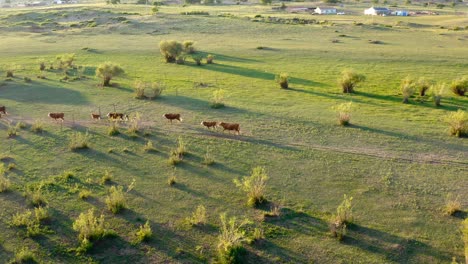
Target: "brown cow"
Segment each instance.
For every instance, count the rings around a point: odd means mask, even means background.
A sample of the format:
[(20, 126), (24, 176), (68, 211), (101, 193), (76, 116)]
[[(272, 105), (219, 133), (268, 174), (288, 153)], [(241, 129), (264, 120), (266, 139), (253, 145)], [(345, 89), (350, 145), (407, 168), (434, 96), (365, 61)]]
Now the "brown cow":
[(91, 116), (93, 120), (100, 120), (101, 119), (101, 115), (99, 114), (91, 113)]
[(236, 123), (228, 123), (222, 122), (218, 124), (220, 125), (219, 126), (223, 127), (223, 133), (225, 130), (232, 131), (236, 131), (239, 136), (240, 132), (240, 125)]
[(48, 117), (52, 118), (57, 121), (57, 119), (61, 119), (63, 123), (64, 119), (64, 113), (48, 113)]
[(180, 114), (170, 113), (166, 113), (168, 114), (164, 114), (163, 117), (164, 117), (170, 121), (172, 125), (172, 121), (175, 120), (179, 120), (177, 121), (182, 122), (182, 119)]
[(0, 106), (0, 115), (2, 112), (5, 116), (7, 114), (6, 109), (6, 107), (4, 106)]
[(217, 122), (215, 121), (202, 121), (201, 124), (202, 125), (208, 128), (208, 129), (212, 128), (216, 128), (217, 124)]
[(128, 119), (128, 115), (121, 113), (119, 113), (111, 112), (107, 114), (107, 116), (109, 119), (116, 120), (120, 120), (124, 121), (123, 120), (127, 121)]

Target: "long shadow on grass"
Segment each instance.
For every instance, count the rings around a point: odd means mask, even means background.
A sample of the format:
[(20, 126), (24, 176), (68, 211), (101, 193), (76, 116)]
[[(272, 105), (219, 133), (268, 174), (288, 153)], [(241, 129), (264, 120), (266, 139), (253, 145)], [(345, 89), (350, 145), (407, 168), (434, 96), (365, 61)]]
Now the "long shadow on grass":
[(452, 256), (450, 253), (441, 251), (427, 244), (417, 240), (404, 238), (381, 231), (358, 225), (352, 224), (349, 228), (343, 243), (351, 246), (358, 247), (364, 250), (384, 256), (387, 260), (402, 263), (414, 263), (417, 259), (413, 258), (420, 256), (428, 256), (436, 262), (449, 262)]
[(30, 84), (24, 83), (19, 84), (13, 83), (0, 89), (3, 98), (29, 104), (46, 104), (69, 105), (84, 105), (88, 103), (88, 100), (79, 92), (63, 87), (57, 87), (42, 83), (35, 82)]
[(464, 151), (465, 149), (466, 148), (462, 145), (452, 144), (442, 141), (438, 141), (433, 139), (425, 139), (424, 137), (420, 137), (406, 134), (392, 131), (388, 131), (380, 129), (364, 126), (351, 124), (349, 127), (371, 132), (393, 137), (400, 139), (413, 141), (416, 143), (422, 143), (431, 145), (436, 146), (438, 147), (443, 146), (447, 148), (455, 150)]
[(217, 61), (224, 61), (243, 62), (259, 62), (258, 60), (243, 58), (230, 56), (222, 54), (208, 52), (200, 51), (196, 53), (198, 54), (196, 55), (202, 55), (200, 56), (205, 57), (210, 54), (215, 56), (214, 60)]
[(275, 225), (283, 227), (287, 229), (291, 229), (299, 233), (314, 236), (318, 235), (322, 235), (328, 232), (328, 224), (323, 220), (303, 212), (298, 212), (288, 208), (281, 209), (281, 213), (280, 217), (276, 217), (268, 218), (267, 222)]

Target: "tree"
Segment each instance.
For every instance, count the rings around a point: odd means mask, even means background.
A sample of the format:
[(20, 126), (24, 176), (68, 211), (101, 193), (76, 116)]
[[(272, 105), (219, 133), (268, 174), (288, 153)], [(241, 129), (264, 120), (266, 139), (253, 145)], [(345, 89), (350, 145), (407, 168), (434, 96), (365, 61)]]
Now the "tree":
[(110, 86), (110, 82), (112, 78), (119, 76), (124, 74), (124, 70), (118, 65), (111, 62), (106, 62), (102, 64), (97, 67), (96, 72), (96, 76), (103, 79), (103, 86)]
[(182, 53), (184, 49), (183, 44), (173, 40), (168, 41), (164, 40), (160, 42), (160, 50), (161, 54), (165, 57), (166, 63), (174, 63), (176, 60)]
[(354, 92), (354, 88), (359, 84), (357, 83), (363, 82), (366, 78), (364, 75), (356, 73), (354, 70), (349, 69), (342, 71), (342, 75), (339, 80), (339, 84), (340, 84), (343, 90), (343, 93), (352, 93)]

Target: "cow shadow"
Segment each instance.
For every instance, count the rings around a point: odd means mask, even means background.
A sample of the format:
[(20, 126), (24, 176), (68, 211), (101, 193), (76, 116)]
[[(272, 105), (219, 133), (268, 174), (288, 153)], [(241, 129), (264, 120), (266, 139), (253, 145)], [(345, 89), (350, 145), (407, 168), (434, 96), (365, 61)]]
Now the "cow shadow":
[(84, 105), (88, 104), (87, 98), (77, 91), (63, 87), (57, 87), (42, 82), (28, 83), (21, 83), (21, 85), (15, 83), (8, 86), (2, 90), (2, 98), (27, 104), (46, 104), (69, 105)]
[(441, 263), (450, 261), (452, 257), (450, 253), (441, 251), (423, 242), (413, 239), (404, 238), (378, 230), (355, 224), (351, 224), (349, 228), (343, 243), (350, 246), (357, 247), (363, 250), (378, 254), (384, 257), (389, 261), (401, 263), (414, 263), (416, 260), (412, 258), (419, 256), (427, 256)]

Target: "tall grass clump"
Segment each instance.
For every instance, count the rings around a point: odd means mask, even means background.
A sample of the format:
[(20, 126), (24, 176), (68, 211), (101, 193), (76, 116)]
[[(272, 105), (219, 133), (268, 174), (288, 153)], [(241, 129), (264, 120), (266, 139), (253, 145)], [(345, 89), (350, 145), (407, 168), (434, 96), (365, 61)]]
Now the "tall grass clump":
[(0, 193), (8, 191), (11, 185), (11, 181), (7, 178), (6, 178), (5, 174), (5, 170), (4, 165), (2, 162), (0, 165)]
[(122, 209), (126, 208), (126, 200), (124, 195), (123, 188), (122, 186), (117, 187), (113, 186), (110, 187), (108, 196), (106, 198), (105, 202), (108, 208), (111, 212), (115, 214), (119, 213)]
[(461, 204), (458, 198), (459, 197), (452, 197), (454, 196), (450, 193), (449, 193), (446, 198), (445, 204), (443, 208), (443, 214), (446, 215), (450, 216), (461, 210)]
[(416, 89), (416, 82), (410, 77), (408, 76), (402, 80), (400, 86), (401, 91), (403, 96), (403, 103), (409, 103), (409, 99), (414, 93)]
[(203, 158), (202, 164), (208, 166), (213, 165), (215, 162), (214, 158), (209, 149), (208, 148)]
[(187, 154), (187, 151), (186, 144), (182, 137), (179, 137), (178, 139), (176, 152), (181, 156)]
[(198, 226), (206, 224), (207, 218), (206, 209), (203, 205), (199, 205), (196, 209), (192, 214), (192, 216), (187, 219), (188, 223), (192, 226)]
[(144, 145), (143, 150), (146, 152), (155, 152), (156, 150), (156, 148), (154, 146), (152, 141), (148, 140), (146, 144)]
[(117, 121), (111, 121), (111, 122), (108, 129), (107, 134), (110, 136), (115, 136), (119, 134), (120, 134), (120, 132), (117, 126)]
[(348, 224), (352, 223), (353, 219), (352, 208), (352, 203), (353, 197), (349, 197), (345, 194), (344, 193), (343, 200), (341, 203), (338, 207), (336, 212), (335, 219), (337, 221)]
[(350, 124), (351, 113), (353, 104), (351, 103), (353, 102), (346, 102), (348, 103), (343, 103), (338, 105), (332, 108), (337, 112), (338, 116), (339, 125), (346, 126)]
[(449, 127), (450, 134), (459, 137), (467, 136), (468, 134), (468, 113), (460, 109), (456, 112), (450, 112), (445, 118), (445, 122), (449, 125), (450, 129)]
[(466, 76), (452, 81), (450, 88), (451, 90), (455, 95), (464, 96), (465, 94), (468, 90), (468, 77)]
[(356, 73), (354, 70), (350, 69), (346, 69), (342, 71), (341, 76), (341, 77), (338, 82), (342, 89), (343, 93), (353, 93), (358, 85), (360, 83), (364, 81), (365, 81), (366, 77), (364, 75)]
[(106, 184), (112, 181), (113, 177), (111, 172), (109, 170), (105, 170), (103, 176), (101, 178), (101, 184)]
[(30, 264), (35, 263), (39, 263), (34, 252), (29, 249), (25, 247), (15, 253), (14, 261), (10, 262), (12, 263), (19, 264), (25, 264), (29, 263)]
[(244, 228), (251, 222), (244, 220), (239, 222), (235, 217), (228, 218), (225, 212), (220, 215), (221, 226), (220, 233), (218, 237), (218, 244), (219, 262), (224, 264), (237, 263), (241, 263), (240, 256), (243, 251), (243, 243), (248, 240), (246, 236)]
[(141, 243), (141, 242), (149, 240), (152, 236), (153, 234), (152, 229), (149, 223), (149, 221), (146, 221), (145, 224), (140, 226), (136, 233), (136, 243)]
[(441, 107), (441, 101), (446, 89), (446, 85), (443, 83), (438, 83), (440, 84), (435, 84), (431, 86), (432, 96), (435, 106), (439, 107), (440, 105)]
[(213, 93), (210, 107), (216, 109), (221, 108), (225, 106), (224, 102), (225, 96), (225, 90), (221, 89), (216, 89), (218, 90), (213, 91)]
[(43, 122), (39, 120), (35, 120), (31, 127), (31, 131), (35, 133), (41, 133), (45, 130), (43, 129), (44, 125)]
[(106, 234), (105, 225), (104, 215), (101, 214), (99, 218), (94, 215), (94, 209), (89, 209), (87, 213), (80, 213), (79, 217), (74, 221), (73, 226), (73, 230), (78, 231), (78, 238), (80, 242), (81, 248), (84, 251), (92, 247), (91, 241), (96, 240), (102, 239)]
[(289, 87), (289, 75), (286, 73), (281, 73), (275, 76), (275, 81), (279, 84), (281, 88), (286, 89)]
[(265, 168), (260, 166), (254, 168), (250, 176), (245, 177), (241, 180), (235, 179), (234, 182), (240, 189), (247, 193), (248, 200), (246, 205), (254, 207), (264, 202), (265, 200), (264, 194), (265, 196), (266, 185), (268, 178)]
[(69, 140), (69, 149), (73, 151), (79, 150), (81, 149), (85, 149), (89, 148), (89, 141), (91, 137), (88, 132), (87, 130), (85, 133), (75, 132), (70, 135)]
[(138, 112), (137, 111), (135, 115), (131, 120), (130, 125), (128, 131), (131, 134), (137, 134), (139, 131), (140, 133), (141, 121), (142, 117), (140, 113)]
[(17, 136), (19, 131), (21, 127), (21, 123), (19, 121), (16, 125), (12, 125), (10, 122), (8, 125), (7, 132), (8, 138), (13, 138)]

